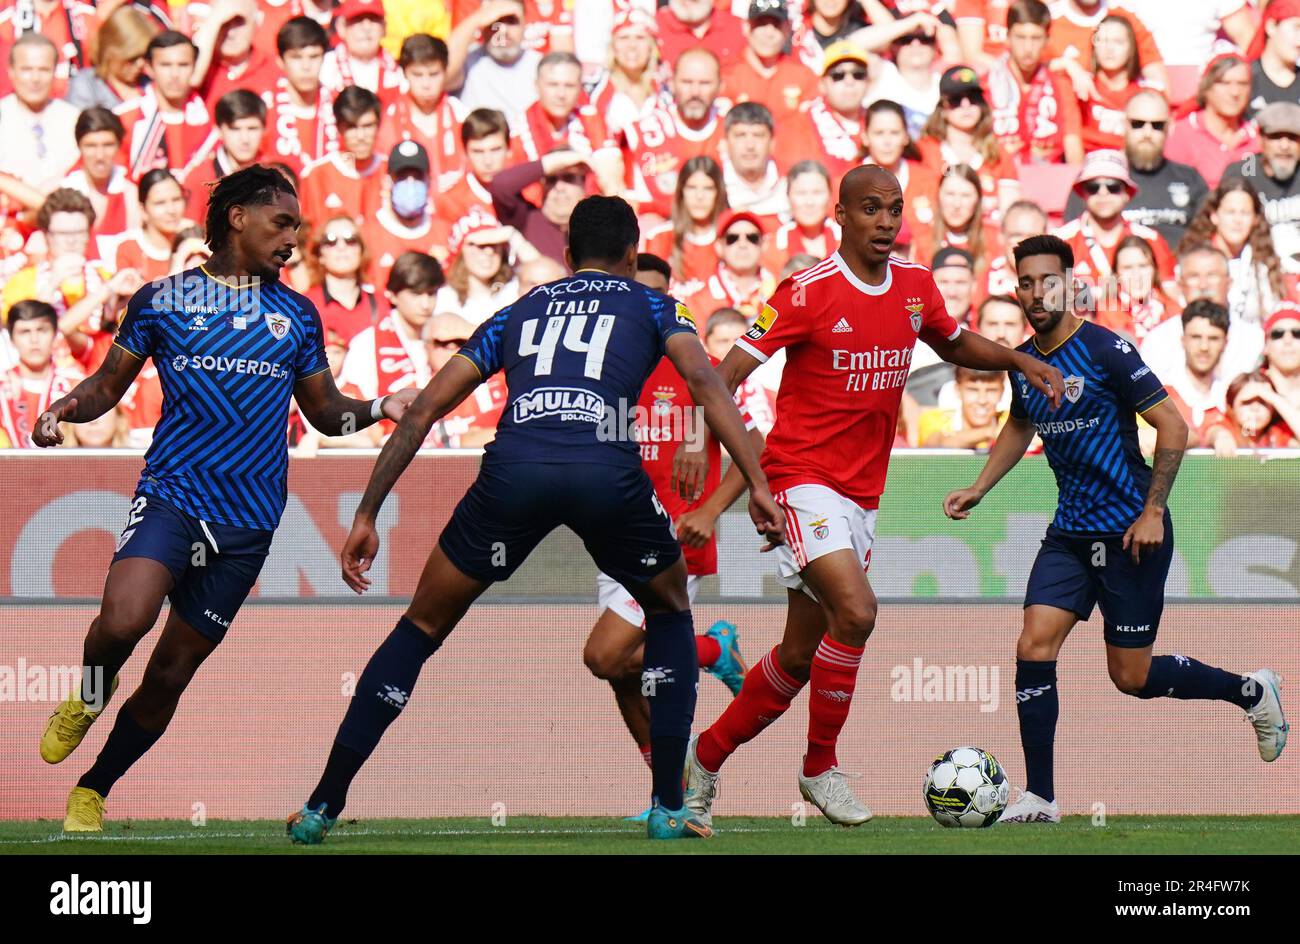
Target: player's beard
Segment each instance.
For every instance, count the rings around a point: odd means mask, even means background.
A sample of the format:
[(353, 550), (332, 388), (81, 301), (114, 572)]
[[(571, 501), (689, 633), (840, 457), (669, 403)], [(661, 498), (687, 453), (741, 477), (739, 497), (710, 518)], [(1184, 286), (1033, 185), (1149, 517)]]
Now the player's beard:
[(1027, 311), (1026, 316), (1036, 334), (1047, 334), (1054, 330), (1066, 315), (1065, 309), (1058, 310)]

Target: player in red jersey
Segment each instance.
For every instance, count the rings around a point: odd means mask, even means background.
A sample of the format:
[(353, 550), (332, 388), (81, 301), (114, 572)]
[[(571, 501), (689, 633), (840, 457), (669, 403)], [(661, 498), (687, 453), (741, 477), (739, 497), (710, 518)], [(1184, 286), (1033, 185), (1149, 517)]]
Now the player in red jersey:
[[(810, 686), (808, 748), (798, 779), (800, 792), (833, 822), (850, 827), (869, 820), (872, 812), (855, 797), (836, 761), (836, 742), (849, 713), (859, 663), (876, 618), (876, 599), (867, 579), (877, 506), (883, 488), (903, 390), (916, 340), (924, 340), (946, 361), (980, 370), (1019, 370), (1056, 405), (1064, 385), (1060, 372), (1029, 356), (963, 330), (950, 315), (928, 269), (889, 257), (903, 221), (904, 200), (897, 178), (873, 164), (852, 169), (841, 182), (835, 216), (844, 233), (837, 253), (783, 281), (750, 330), (717, 368), (729, 392), (782, 347), (788, 356), (777, 400), (777, 417), (761, 462), (788, 522), (787, 543), (775, 551), (779, 581), (787, 587), (789, 608), (783, 640), (748, 673), (741, 691), (720, 718), (689, 745), (685, 776), (687, 808), (709, 823), (721, 765), (732, 752), (781, 716), (804, 685)], [(688, 483), (699, 482), (699, 467), (687, 472)]]
[[(709, 469), (703, 495), (691, 501), (681, 497), (672, 486), (674, 456), (678, 447), (694, 434), (705, 434), (686, 384), (669, 360), (663, 359), (645, 382), (638, 405), (636, 435), (640, 445), (642, 463), (666, 512), (673, 521), (687, 566), (687, 594), (693, 605), (700, 578), (717, 572), (716, 521), (744, 490), (744, 480), (736, 466), (721, 476), (721, 450), (716, 439), (708, 438)], [(645, 614), (630, 593), (613, 578), (601, 572), (597, 578), (599, 616), (584, 646), (583, 660), (593, 675), (609, 682), (623, 718), (648, 767), (650, 763), (650, 708), (642, 689)], [(746, 668), (739, 651), (737, 626), (719, 619), (704, 634), (695, 636), (699, 668), (719, 678), (735, 695), (740, 689)], [(666, 294), (671, 270), (666, 261), (652, 254), (640, 253), (636, 281)], [(764, 439), (742, 407), (742, 417), (757, 455), (762, 453)]]

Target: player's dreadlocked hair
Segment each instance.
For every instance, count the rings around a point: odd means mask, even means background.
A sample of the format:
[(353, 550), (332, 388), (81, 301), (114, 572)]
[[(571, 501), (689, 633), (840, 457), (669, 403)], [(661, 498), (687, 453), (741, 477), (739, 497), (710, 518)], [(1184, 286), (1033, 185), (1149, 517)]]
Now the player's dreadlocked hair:
[(252, 165), (220, 179), (211, 190), (206, 219), (207, 243), (214, 253), (224, 249), (228, 241), (230, 232), (229, 211), (234, 205), (249, 206), (267, 205), (274, 201), (277, 194), (284, 193), (296, 197), (296, 191), (288, 179), (279, 171), (263, 165)]
[(625, 257), (630, 248), (639, 244), (640, 232), (635, 212), (623, 198), (596, 195), (585, 198), (576, 205), (570, 217), (568, 235), (569, 247), (575, 267), (587, 262), (615, 263)]

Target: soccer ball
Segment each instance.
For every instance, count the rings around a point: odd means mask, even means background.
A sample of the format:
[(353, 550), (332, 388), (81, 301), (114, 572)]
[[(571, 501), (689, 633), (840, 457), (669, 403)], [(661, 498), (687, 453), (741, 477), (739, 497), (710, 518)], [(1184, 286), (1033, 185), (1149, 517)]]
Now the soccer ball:
[(1009, 787), (1000, 764), (990, 753), (978, 748), (966, 746), (953, 749), (935, 759), (925, 778), (923, 794), (927, 809), (942, 826), (949, 827), (982, 828), (995, 824), (1008, 803)]

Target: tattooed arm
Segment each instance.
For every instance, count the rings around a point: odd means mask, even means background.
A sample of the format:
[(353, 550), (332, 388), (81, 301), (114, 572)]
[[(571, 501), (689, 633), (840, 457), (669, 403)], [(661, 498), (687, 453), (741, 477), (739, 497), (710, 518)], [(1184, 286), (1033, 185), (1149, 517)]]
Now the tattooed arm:
[(1188, 440), (1188, 427), (1171, 400), (1167, 398), (1143, 414), (1144, 418), (1156, 429), (1157, 435), (1150, 486), (1143, 512), (1124, 534), (1123, 547), (1130, 551), (1135, 561), (1139, 561), (1143, 552), (1156, 550), (1164, 541), (1164, 518), (1168, 498), (1178, 471)]
[(80, 383), (66, 396), (55, 402), (39, 419), (32, 437), (34, 443), (41, 447), (56, 446), (64, 441), (58, 426), (59, 422), (82, 423), (98, 418), (118, 403), (143, 366), (144, 361), (116, 343), (110, 347), (103, 363), (93, 375)]

